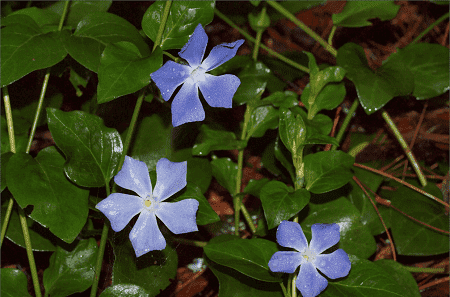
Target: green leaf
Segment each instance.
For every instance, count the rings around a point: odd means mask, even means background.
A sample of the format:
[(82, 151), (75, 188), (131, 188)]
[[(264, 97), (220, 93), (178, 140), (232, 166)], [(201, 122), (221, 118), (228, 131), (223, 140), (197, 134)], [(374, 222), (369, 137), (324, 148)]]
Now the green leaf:
[(281, 282), (282, 280), (279, 275), (272, 273), (268, 267), (268, 263), (273, 254), (278, 251), (277, 244), (274, 242), (263, 239), (256, 238), (254, 239), (240, 239), (217, 243), (211, 242), (206, 246), (204, 247), (204, 251), (208, 258), (217, 263), (234, 269), (246, 275), (256, 279), (268, 282)]
[(372, 24), (367, 20), (369, 19), (378, 18), (382, 21), (391, 20), (396, 16), (400, 6), (394, 4), (394, 1), (385, 1), (381, 2), (373, 1), (369, 2), (361, 1), (350, 1), (346, 3), (344, 8), (340, 13), (332, 15), (333, 24), (337, 26), (348, 27), (358, 27), (371, 26)]
[(29, 154), (23, 153), (17, 153), (12, 156), (9, 161), (6, 170), (8, 187), (20, 207), (24, 208), (28, 205), (33, 205), (34, 207), (30, 217), (44, 226), (49, 228), (51, 232), (67, 243), (71, 243), (81, 230), (86, 221), (88, 213), (88, 191), (78, 187), (71, 183), (64, 174), (64, 158), (57, 152), (56, 148), (52, 146), (44, 149), (39, 152), (38, 156), (34, 160)]
[[(103, 0), (101, 1), (71, 1), (70, 7), (65, 20), (65, 25), (69, 26), (76, 27), (81, 19), (85, 16), (88, 11), (88, 13), (99, 12), (106, 12), (112, 4), (112, 0)], [(58, 22), (62, 14), (64, 9), (64, 5), (65, 5), (64, 1), (59, 1), (54, 4), (46, 8), (45, 10), (52, 11), (59, 15)]]
[(406, 296), (417, 297), (421, 296), (416, 283), (411, 273), (406, 271), (401, 265), (391, 260), (381, 260), (374, 262), (367, 260), (358, 258), (350, 254), (351, 268), (349, 275), (343, 279), (335, 281), (329, 281), (327, 289), (320, 296), (331, 297), (342, 297), (347, 296), (364, 297), (368, 296), (379, 297), (402, 297)]
[(350, 181), (353, 175), (350, 169), (354, 163), (354, 157), (351, 156), (341, 151), (324, 151), (308, 155), (304, 158), (305, 170), (305, 175), (306, 189), (311, 192), (316, 194), (325, 193), (341, 187)]
[[(1, 159), (0, 159), (2, 167), (5, 168), (6, 168), (7, 165), (9, 160), (13, 154), (12, 152), (9, 152), (1, 154)], [(0, 192), (3, 192), (7, 185), (6, 184), (6, 177), (4, 173), (4, 171), (1, 175), (1, 183), (0, 181), (1, 190)], [(3, 131), (2, 132), (3, 134)]]
[(245, 65), (242, 71), (238, 75), (241, 83), (234, 96), (233, 99), (239, 106), (246, 103), (257, 94), (258, 94), (266, 88), (267, 83), (272, 77), (270, 69), (265, 66), (262, 62), (255, 62), (251, 61)]
[(447, 48), (439, 44), (417, 43), (398, 50), (398, 54), (403, 60), (405, 65), (412, 73), (414, 77), (414, 88), (413, 95), (419, 100), (435, 97), (444, 93), (450, 89), (449, 82), (450, 81), (448, 68), (449, 52)]
[(212, 171), (210, 162), (207, 159), (195, 157), (190, 157), (192, 158), (187, 159), (187, 184), (194, 184), (199, 187), (201, 193), (205, 193), (209, 187), (212, 179)]
[(79, 37), (71, 34), (67, 34), (62, 36), (62, 41), (70, 56), (82, 65), (93, 72), (97, 73), (100, 63), (101, 55), (106, 45), (103, 43), (93, 38), (87, 37)]
[(248, 17), (249, 23), (252, 29), (256, 32), (261, 30), (263, 31), (268, 27), (270, 26), (270, 19), (267, 13), (262, 14), (262, 11), (256, 15), (252, 13), (248, 14)]
[[(390, 215), (391, 231), (395, 241), (396, 250), (400, 255), (417, 256), (424, 256), (435, 255), (445, 253), (449, 250), (449, 235), (436, 231), (410, 219), (394, 210), (390, 209)], [(448, 217), (445, 213), (444, 207), (431, 199), (405, 186), (401, 185), (396, 191), (390, 191), (384, 190), (379, 194), (384, 198), (390, 200), (393, 206), (404, 212), (408, 215), (424, 223), (443, 230), (448, 230)], [(442, 200), (442, 194), (435, 184), (428, 184), (423, 190), (435, 196)], [(408, 178), (407, 182), (419, 187), (418, 182)], [(392, 185), (398, 186), (398, 183), (392, 183)]]
[(113, 268), (112, 285), (126, 284), (130, 284), (138, 286), (145, 290), (148, 297), (152, 297), (156, 296), (164, 289), (171, 284), (170, 279), (175, 279), (178, 262), (178, 257), (176, 251), (167, 245), (165, 249), (161, 251), (153, 251), (136, 258), (135, 254), (128, 236), (130, 229), (128, 226), (120, 237), (115, 239), (114, 246), (115, 259)]
[(81, 111), (65, 112), (51, 108), (47, 108), (47, 113), (49, 128), (54, 140), (58, 146), (66, 156), (66, 162), (64, 166), (64, 170), (67, 175), (72, 181), (81, 186), (88, 187), (98, 187), (109, 183), (115, 172), (122, 152), (122, 142), (119, 134), (115, 129), (104, 126), (102, 119), (95, 115), (91, 115)]
[[(269, 55), (261, 55), (261, 57), (258, 56), (258, 60), (261, 60), (277, 77), (281, 77), (285, 81), (291, 82), (303, 77), (308, 74), (302, 71), (297, 68)], [(308, 68), (308, 58), (304, 52), (292, 51), (283, 52), (283, 56), (291, 60), (295, 61), (299, 64), (305, 66), (305, 68)], [(298, 28), (297, 30), (302, 30)]]
[(261, 189), (269, 182), (269, 179), (267, 178), (262, 178), (264, 179), (257, 180), (251, 179), (248, 183), (243, 192), (246, 193), (247, 193), (259, 198), (260, 196)]
[[(58, 25), (60, 20), (60, 16), (57, 14), (51, 11), (34, 7), (28, 7), (30, 8), (25, 8), (14, 12), (7, 17), (9, 17), (17, 15), (24, 15), (28, 16), (34, 20), (39, 27), (42, 27), (46, 25)], [(2, 21), (2, 26), (6, 25), (5, 24), (4, 25)]]
[[(191, 34), (192, 34), (199, 23), (205, 26), (211, 22), (214, 16), (215, 1), (174, 1), (171, 5), (167, 21), (162, 36), (160, 45), (163, 50), (174, 49), (181, 49), (188, 41)], [(145, 13), (142, 22), (142, 28), (146, 35), (154, 42), (155, 42), (162, 17), (164, 12), (165, 2), (159, 2), (157, 1), (150, 6)]]
[[(309, 1), (284, 1), (277, 3), (282, 6), (287, 10), (293, 14), (303, 10), (306, 10), (313, 7), (325, 4), (326, 2), (325, 0), (313, 1), (307, 0)], [(275, 22), (279, 20), (279, 19), (286, 18), (284, 15), (277, 11), (274, 11), (270, 6), (269, 10), (272, 22)]]
[(284, 108), (280, 109), (279, 134), (281, 139), (286, 147), (293, 155), (297, 154), (300, 148), (304, 146), (306, 137), (306, 129), (305, 124), (301, 116), (297, 115), (296, 117), (290, 110)]
[(238, 167), (236, 163), (235, 163), (229, 158), (218, 158), (211, 161), (212, 171), (213, 175), (219, 183), (221, 185), (225, 188), (233, 195), (236, 191), (236, 185), (235, 178), (237, 174)]
[(145, 289), (144, 289), (139, 286), (131, 284), (116, 284), (118, 285), (111, 286), (105, 289), (99, 296), (100, 297), (146, 297), (148, 296)]
[(282, 182), (276, 181), (270, 181), (261, 189), (260, 196), (268, 226), (268, 230), (278, 226), (283, 220), (288, 220), (304, 208), (309, 203), (310, 193), (304, 188), (295, 191)]
[(209, 203), (203, 195), (198, 187), (188, 184), (184, 193), (172, 200), (167, 202), (176, 202), (187, 199), (194, 199), (199, 202), (199, 206), (196, 217), (196, 221), (198, 225), (204, 225), (216, 222), (220, 220), (220, 219), (216, 212), (214, 211)]
[(208, 266), (217, 278), (219, 282), (219, 297), (225, 297), (229, 296), (238, 297), (247, 297), (251, 296), (264, 297), (283, 297), (280, 286), (278, 284), (274, 283), (263, 282), (247, 276), (233, 269), (215, 263), (206, 257)]
[(79, 241), (73, 250), (68, 251), (58, 246), (50, 258), (50, 263), (48, 268), (44, 271), (43, 282), (47, 294), (53, 297), (62, 296), (60, 297), (68, 296), (74, 293), (82, 292), (89, 288), (92, 284), (92, 280), (94, 276), (94, 270), (97, 254), (97, 244), (95, 238), (91, 238), (88, 240), (83, 240)]
[(343, 67), (347, 72), (346, 76), (354, 83), (357, 90), (358, 97), (362, 106), (367, 114), (372, 114), (389, 102), (393, 97), (410, 94), (414, 88), (414, 79), (413, 75), (406, 66), (402, 59), (396, 58), (397, 53), (391, 54), (387, 60), (385, 60), (382, 66), (374, 71), (368, 65), (364, 51), (362, 47), (353, 43), (347, 43), (338, 50), (337, 58), (337, 64)]
[(262, 100), (262, 102), (270, 102), (273, 106), (277, 107), (281, 107), (290, 108), (296, 106), (298, 106), (298, 95), (295, 93), (291, 91), (286, 91), (282, 92), (278, 91), (278, 92), (273, 93), (267, 97)]
[(140, 56), (138, 49), (133, 43), (127, 42), (119, 42), (114, 44), (108, 44), (105, 49), (101, 57), (98, 73), (99, 84), (98, 85), (98, 103), (104, 103), (112, 100), (118, 97), (136, 92), (146, 86), (150, 83), (150, 74), (158, 69), (162, 66), (162, 50), (158, 47), (150, 56), (146, 57)]
[(246, 138), (247, 140), (253, 137), (262, 137), (268, 129), (276, 129), (278, 126), (279, 118), (279, 114), (278, 110), (271, 106), (261, 106), (254, 109), (251, 115), (247, 125), (247, 133)]
[(28, 74), (33, 71), (50, 67), (63, 60), (67, 53), (60, 40), (60, 36), (61, 32), (57, 32), (43, 33), (37, 26), (33, 28), (20, 24), (14, 24), (1, 29), (2, 42), (0, 47), (1, 55), (1, 67), (2, 71), (1, 80), (1, 87), (6, 86)]
[(192, 152), (193, 155), (199, 155), (201, 156), (209, 154), (211, 151), (222, 150), (227, 150), (240, 149), (245, 148), (247, 144), (247, 140), (240, 140), (236, 139), (235, 133), (229, 131), (216, 129), (205, 124), (200, 127), (200, 133), (197, 138), (196, 143), (193, 147)]
[(294, 167), (292, 163), (292, 156), (290, 152), (288, 150), (283, 144), (279, 137), (277, 137), (275, 141), (274, 150), (274, 154), (275, 156), (280, 162), (288, 172), (290, 176), (292, 181), (295, 181), (295, 171)]
[(320, 223), (330, 224), (335, 223), (340, 226), (340, 239), (338, 247), (343, 249), (347, 253), (363, 258), (369, 258), (372, 254), (376, 252), (376, 243), (374, 238), (371, 234), (369, 229), (361, 223), (361, 215), (357, 209), (344, 197), (339, 198), (322, 204), (309, 203), (309, 207), (304, 209), (308, 211), (303, 216), (303, 212), (300, 217), (307, 217), (300, 222), (300, 223), (307, 238), (311, 238), (311, 227), (313, 224)]
[(314, 99), (312, 104), (308, 103), (308, 98), (311, 98), (310, 91), (311, 93), (311, 84), (309, 84), (305, 87), (301, 96), (301, 100), (305, 105), (308, 110), (312, 118), (320, 111), (324, 109), (329, 110), (333, 110), (342, 103), (346, 95), (346, 91), (344, 83), (330, 83), (325, 85), (319, 93)]
[(31, 296), (28, 292), (27, 287), (27, 278), (25, 274), (20, 270), (12, 268), (1, 268), (0, 272), (1, 280), (1, 295), (4, 297), (15, 297), (20, 296), (24, 297)]

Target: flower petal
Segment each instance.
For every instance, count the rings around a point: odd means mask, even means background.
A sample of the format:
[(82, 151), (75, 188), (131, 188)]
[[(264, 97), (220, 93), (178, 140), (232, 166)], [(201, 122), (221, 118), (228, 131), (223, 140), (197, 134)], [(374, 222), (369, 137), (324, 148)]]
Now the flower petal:
[(240, 84), (239, 78), (234, 75), (229, 74), (218, 76), (214, 76), (209, 74), (205, 74), (205, 81), (199, 81), (198, 84), (200, 90), (208, 104), (212, 107), (219, 107), (232, 108), (232, 99), (236, 91)]
[(199, 23), (188, 41), (183, 47), (179, 53), (180, 58), (181, 57), (187, 61), (191, 67), (196, 68), (200, 65), (204, 55), (208, 40), (208, 36), (200, 23)]
[(160, 90), (162, 98), (167, 102), (171, 97), (176, 88), (182, 84), (190, 75), (193, 70), (191, 67), (173, 62), (174, 61), (168, 61), (160, 68), (156, 71), (150, 74), (151, 78), (155, 83)]
[(123, 165), (121, 169), (118, 173), (114, 178), (115, 183), (123, 188), (134, 191), (136, 193), (141, 197), (144, 198), (148, 195), (151, 195), (152, 193), (151, 183), (147, 165), (144, 162), (136, 160), (130, 157), (126, 156)]
[(147, 211), (143, 211), (140, 215), (133, 228), (129, 235), (130, 240), (135, 251), (136, 256), (138, 257), (150, 251), (157, 250), (163, 250), (166, 246), (166, 242), (163, 236), (158, 227), (155, 214)]
[(121, 231), (129, 222), (134, 216), (142, 211), (143, 207), (143, 201), (141, 197), (119, 193), (113, 193), (103, 200), (96, 205), (96, 208), (100, 210), (109, 220), (111, 224), (111, 228), (116, 232)]
[(339, 249), (330, 254), (323, 254), (316, 256), (316, 259), (314, 263), (318, 269), (328, 277), (334, 279), (342, 277), (347, 276), (349, 272), (351, 267), (351, 263), (347, 254), (343, 249)]
[(269, 261), (268, 265), (271, 271), (275, 272), (294, 273), (297, 268), (301, 262), (301, 253), (294, 251), (279, 251), (274, 253)]
[(199, 203), (196, 199), (187, 199), (172, 203), (161, 202), (160, 207), (156, 213), (156, 216), (167, 226), (169, 230), (175, 234), (179, 234), (191, 232), (198, 231), (198, 228), (196, 222), (196, 213), (198, 209)]
[(300, 271), (297, 278), (296, 282), (296, 286), (301, 293), (305, 297), (314, 297), (320, 294), (328, 285), (328, 281), (321, 275), (318, 272), (311, 263), (305, 263), (300, 266)]
[(160, 202), (165, 200), (185, 187), (187, 183), (186, 181), (187, 169), (187, 161), (181, 162), (172, 162), (165, 158), (161, 158), (157, 163), (156, 167), (157, 181), (154, 189), (153, 196), (155, 200)]
[(334, 224), (314, 224), (311, 226), (312, 238), (310, 244), (310, 249), (317, 254), (321, 253), (334, 245), (339, 242), (340, 238), (340, 229), (338, 224), (332, 223)]
[(184, 83), (181, 89), (177, 94), (174, 99), (172, 105), (172, 125), (175, 127), (183, 124), (189, 122), (201, 121), (205, 119), (205, 113), (204, 111), (198, 95), (198, 88), (197, 84)]
[(300, 252), (302, 252), (308, 247), (308, 243), (299, 223), (288, 221), (282, 221), (280, 225), (278, 226), (276, 235), (277, 241), (281, 246), (286, 247), (293, 248)]
[(208, 56), (201, 65), (207, 72), (221, 65), (229, 60), (235, 56), (237, 51), (241, 45), (246, 41), (241, 39), (230, 43), (225, 43), (218, 45), (213, 48)]

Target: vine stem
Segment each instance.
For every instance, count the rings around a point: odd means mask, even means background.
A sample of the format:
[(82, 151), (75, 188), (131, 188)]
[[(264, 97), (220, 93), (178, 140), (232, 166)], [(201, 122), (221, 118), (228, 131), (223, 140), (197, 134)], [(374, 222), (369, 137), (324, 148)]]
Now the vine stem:
[[(338, 133), (336, 137), (336, 139), (339, 143), (341, 141), (344, 134), (347, 128), (354, 113), (359, 105), (359, 100), (355, 99), (346, 116), (341, 127), (340, 128)], [(331, 150), (333, 151), (337, 149), (337, 146), (333, 144)]]
[[(126, 155), (128, 151), (135, 128), (138, 117), (143, 101), (145, 93), (145, 89), (142, 89), (138, 97), (126, 137), (121, 157), (119, 161), (119, 165), (116, 169), (114, 176), (120, 170), (123, 163)], [(97, 257), (95, 271), (91, 289), (90, 297), (95, 297), (97, 291), (99, 278), (100, 274), (107, 240), (109, 231), (109, 225), (104, 223), (98, 252)], [(166, 1), (165, 6), (157, 37), (152, 51), (156, 50), (156, 47), (160, 45), (162, 34), (164, 30), (167, 19), (170, 9), (172, 1)], [(107, 192), (107, 196), (110, 196), (109, 182), (105, 180), (105, 187)], [(113, 192), (115, 192), (117, 186), (114, 182), (113, 188)]]
[(419, 267), (404, 266), (403, 266), (405, 269), (411, 272), (424, 273), (431, 273), (435, 274), (440, 273), (445, 273), (445, 269), (444, 267), (438, 268)]
[[(309, 73), (309, 69), (308, 68), (293, 61), (274, 51), (268, 47), (263, 44), (260, 44), (260, 47), (267, 51), (270, 54), (274, 56), (280, 60), (304, 72)], [(256, 39), (233, 23), (230, 19), (220, 12), (219, 10), (215, 9), (214, 12), (215, 14), (229, 25), (240, 32), (247, 40), (253, 43), (256, 43)]]
[(420, 168), (420, 167), (416, 159), (408, 145), (404, 139), (402, 135), (395, 124), (392, 120), (387, 111), (383, 109), (382, 112), (382, 116), (394, 134), (399, 143), (400, 144), (412, 165), (414, 170), (417, 175), (422, 186), (424, 187), (427, 185), (427, 181), (425, 176)]
[[(261, 28), (257, 31), (255, 47), (254, 48), (252, 57), (255, 62), (257, 61), (257, 58), (261, 42), (262, 35), (265, 29)], [(266, 6), (264, 6), (261, 12), (261, 19), (265, 19), (264, 18), (266, 14)]]
[(426, 29), (417, 36), (410, 44), (414, 44), (416, 43), (431, 30), (436, 26), (438, 25), (449, 17), (450, 13), (450, 12), (448, 12), (442, 16), (437, 20), (433, 23)]
[(290, 20), (300, 28), (306, 33), (313, 38), (329, 52), (335, 57), (337, 56), (337, 50), (328, 43), (320, 36), (299, 20), (291, 13), (278, 3), (272, 0), (268, 1), (266, 1), (267, 3), (284, 16)]

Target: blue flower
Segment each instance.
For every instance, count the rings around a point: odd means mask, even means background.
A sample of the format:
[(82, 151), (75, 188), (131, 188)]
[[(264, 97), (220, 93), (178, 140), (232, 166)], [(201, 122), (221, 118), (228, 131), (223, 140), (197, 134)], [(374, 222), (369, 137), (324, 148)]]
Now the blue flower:
[(152, 79), (160, 90), (164, 100), (168, 101), (177, 87), (183, 84), (180, 90), (175, 97), (172, 104), (172, 125), (175, 127), (188, 122), (200, 121), (204, 120), (205, 114), (197, 92), (199, 87), (207, 103), (212, 107), (217, 107), (232, 108), (232, 99), (236, 91), (240, 84), (239, 78), (230, 74), (215, 76), (205, 73), (224, 63), (234, 57), (238, 49), (245, 41), (241, 39), (231, 43), (224, 43), (213, 48), (207, 58), (202, 62), (208, 40), (208, 37), (200, 23), (191, 36), (189, 40), (179, 52), (179, 56), (186, 60), (189, 66), (176, 63), (172, 61), (168, 61), (159, 69), (150, 75)]
[(158, 161), (156, 167), (157, 180), (153, 193), (148, 169), (145, 163), (126, 156), (123, 167), (113, 179), (120, 187), (136, 192), (139, 196), (130, 195), (121, 193), (113, 193), (95, 206), (110, 220), (112, 229), (116, 232), (121, 231), (135, 215), (140, 214), (129, 236), (137, 257), (154, 250), (163, 250), (166, 246), (166, 242), (157, 225), (156, 216), (160, 219), (172, 233), (177, 234), (198, 231), (196, 220), (196, 213), (200, 202), (194, 199), (187, 199), (174, 203), (162, 202), (186, 186), (187, 162), (175, 163), (163, 158)]
[(303, 296), (308, 297), (314, 297), (321, 293), (327, 286), (328, 282), (317, 270), (318, 269), (329, 278), (334, 279), (343, 277), (349, 274), (351, 266), (348, 256), (343, 249), (339, 249), (330, 254), (320, 254), (324, 251), (336, 244), (340, 238), (339, 224), (315, 224), (311, 226), (312, 238), (309, 246), (299, 223), (288, 221), (283, 221), (279, 226), (276, 233), (277, 241), (281, 246), (295, 249), (298, 251), (277, 251), (271, 258), (268, 264), (271, 271), (275, 272), (294, 273), (298, 266), (300, 266), (300, 271), (297, 278), (296, 286)]

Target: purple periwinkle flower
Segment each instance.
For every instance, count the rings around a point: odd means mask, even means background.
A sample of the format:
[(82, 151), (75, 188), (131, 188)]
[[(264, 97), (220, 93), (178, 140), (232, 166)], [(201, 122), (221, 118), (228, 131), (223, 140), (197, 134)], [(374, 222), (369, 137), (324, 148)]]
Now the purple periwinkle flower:
[(116, 232), (121, 231), (135, 215), (140, 214), (129, 236), (137, 257), (154, 250), (163, 250), (166, 246), (166, 242), (157, 225), (156, 216), (175, 234), (198, 231), (196, 220), (196, 213), (200, 202), (194, 199), (187, 199), (172, 203), (162, 202), (186, 186), (187, 162), (172, 162), (167, 159), (163, 158), (158, 161), (156, 167), (157, 181), (153, 191), (148, 169), (145, 163), (126, 156), (122, 168), (114, 178), (115, 182), (123, 188), (133, 191), (140, 196), (137, 196), (114, 192), (95, 206), (110, 220), (112, 229)]
[(296, 286), (304, 297), (313, 297), (318, 295), (327, 287), (328, 282), (317, 270), (319, 270), (328, 277), (332, 279), (336, 279), (348, 275), (351, 267), (351, 263), (348, 256), (343, 249), (339, 249), (329, 254), (320, 254), (337, 243), (340, 239), (339, 224), (315, 224), (311, 226), (312, 238), (309, 246), (299, 223), (288, 221), (283, 221), (278, 227), (276, 235), (277, 241), (281, 246), (295, 249), (298, 251), (277, 251), (271, 258), (268, 264), (271, 271), (275, 272), (294, 273), (298, 266), (301, 268), (296, 281)]
[(172, 104), (172, 125), (175, 127), (188, 122), (201, 121), (205, 119), (205, 113), (199, 98), (198, 89), (199, 88), (207, 103), (212, 107), (217, 107), (232, 108), (232, 99), (236, 91), (240, 84), (239, 78), (234, 75), (228, 74), (219, 76), (215, 76), (205, 73), (221, 65), (234, 57), (238, 49), (245, 41), (241, 39), (231, 43), (224, 43), (214, 47), (207, 58), (202, 62), (208, 40), (207, 34), (200, 23), (191, 36), (189, 40), (179, 52), (179, 56), (186, 60), (189, 66), (176, 63), (172, 61), (168, 61), (159, 69), (150, 75), (152, 79), (160, 90), (162, 96), (165, 101), (168, 101), (177, 87), (183, 84), (180, 90), (175, 97)]

